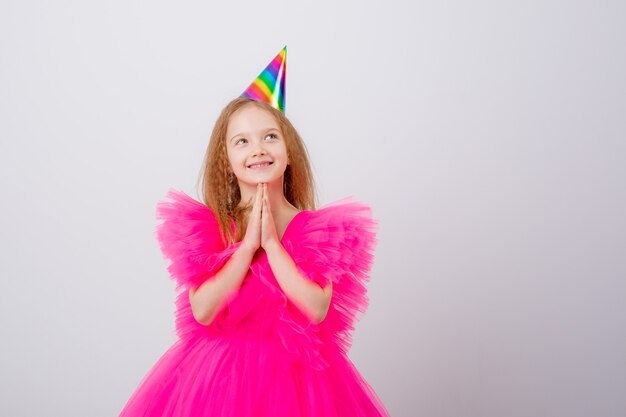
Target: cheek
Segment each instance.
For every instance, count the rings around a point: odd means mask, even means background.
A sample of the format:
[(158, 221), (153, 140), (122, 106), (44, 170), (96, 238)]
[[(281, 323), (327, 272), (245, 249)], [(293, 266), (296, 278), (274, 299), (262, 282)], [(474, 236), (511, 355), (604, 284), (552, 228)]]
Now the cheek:
[(232, 168), (238, 168), (238, 166), (242, 164), (242, 158), (234, 152), (230, 152), (227, 156), (228, 157), (228, 161)]
[(287, 161), (288, 159), (288, 152), (286, 148), (286, 147), (283, 146), (281, 150), (281, 159), (284, 159), (282, 160)]

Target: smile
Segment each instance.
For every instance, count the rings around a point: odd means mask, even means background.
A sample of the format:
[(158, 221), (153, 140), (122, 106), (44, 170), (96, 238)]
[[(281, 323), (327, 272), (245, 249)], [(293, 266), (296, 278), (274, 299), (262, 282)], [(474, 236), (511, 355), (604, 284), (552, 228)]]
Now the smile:
[(249, 166), (248, 168), (253, 169), (263, 169), (272, 165), (272, 162), (264, 162), (266, 163), (254, 164)]

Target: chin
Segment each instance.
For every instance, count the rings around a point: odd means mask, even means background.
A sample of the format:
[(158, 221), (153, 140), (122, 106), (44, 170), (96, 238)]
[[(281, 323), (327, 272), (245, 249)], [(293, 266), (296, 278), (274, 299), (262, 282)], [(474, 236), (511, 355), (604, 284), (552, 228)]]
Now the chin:
[(268, 175), (261, 174), (257, 175), (251, 175), (245, 176), (247, 177), (241, 181), (247, 184), (255, 186), (259, 183), (266, 183), (270, 184), (275, 183), (281, 183), (282, 175), (277, 177), (274, 175)]

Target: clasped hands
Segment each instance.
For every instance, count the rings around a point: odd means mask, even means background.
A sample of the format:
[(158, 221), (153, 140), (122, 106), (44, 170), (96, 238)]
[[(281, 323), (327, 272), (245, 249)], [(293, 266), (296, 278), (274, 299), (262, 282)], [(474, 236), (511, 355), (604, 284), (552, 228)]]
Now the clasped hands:
[(253, 205), (252, 210), (248, 218), (248, 222), (246, 232), (242, 243), (254, 252), (260, 247), (266, 250), (270, 247), (280, 244), (271, 210), (269, 198), (269, 194), (267, 190), (267, 183), (258, 183)]

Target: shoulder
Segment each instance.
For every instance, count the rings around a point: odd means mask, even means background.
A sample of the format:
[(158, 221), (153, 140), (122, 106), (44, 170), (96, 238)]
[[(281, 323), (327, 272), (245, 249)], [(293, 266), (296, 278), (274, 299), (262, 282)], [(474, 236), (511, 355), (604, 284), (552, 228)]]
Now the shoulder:
[[(164, 199), (157, 202), (156, 207), (156, 216), (158, 220), (163, 220), (163, 224), (178, 223), (182, 229), (187, 228), (192, 228), (187, 232), (199, 231), (200, 228), (212, 233), (219, 229), (219, 225), (217, 217), (213, 211), (203, 203), (191, 197), (182, 191), (171, 188), (167, 192)], [(231, 219), (231, 227), (234, 225)]]
[(224, 246), (219, 233), (219, 225), (216, 217), (210, 208), (181, 191), (169, 188), (163, 200), (157, 202), (156, 209), (157, 220), (163, 220), (156, 227), (156, 236), (160, 243), (173, 250), (178, 249), (185, 244), (188, 250), (195, 251), (205, 250), (212, 251), (220, 250)]
[(164, 257), (170, 260), (168, 267), (171, 277), (178, 283), (178, 287), (186, 287), (195, 288), (219, 269), (237, 248), (237, 243), (226, 247), (222, 241), (217, 220), (213, 212), (207, 206), (178, 190), (170, 189), (167, 193), (165, 199), (157, 203), (157, 219), (162, 220), (156, 227), (156, 237)]
[(162, 219), (167, 219), (171, 217), (190, 217), (210, 219), (215, 219), (215, 216), (211, 209), (204, 204), (191, 197), (182, 191), (170, 188), (167, 192), (164, 199), (157, 202), (157, 218)]
[(297, 224), (294, 231), (297, 237), (294, 237), (298, 245), (323, 246), (330, 246), (338, 248), (347, 242), (358, 238), (363, 241), (372, 242), (375, 238), (376, 230), (378, 226), (378, 220), (373, 217), (372, 209), (369, 205), (350, 196), (326, 204), (315, 210), (304, 210), (297, 214)]
[(342, 224), (346, 226), (355, 225), (360, 225), (365, 226), (369, 224), (373, 225), (379, 223), (373, 216), (373, 212), (371, 206), (350, 196), (326, 204), (320, 207), (316, 210), (309, 211), (308, 216), (310, 221), (317, 222), (322, 222), (328, 224), (329, 226)]

